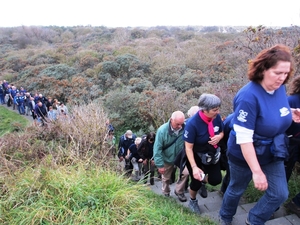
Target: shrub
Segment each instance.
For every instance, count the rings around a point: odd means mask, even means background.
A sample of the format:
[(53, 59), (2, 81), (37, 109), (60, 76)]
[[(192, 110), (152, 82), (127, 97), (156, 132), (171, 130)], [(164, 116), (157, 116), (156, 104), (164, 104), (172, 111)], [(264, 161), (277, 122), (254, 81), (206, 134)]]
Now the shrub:
[(59, 120), (53, 123), (47, 123), (47, 126), (41, 127), (29, 126), (24, 132), (7, 134), (0, 138), (1, 145), (0, 152), (0, 160), (5, 163), (0, 165), (0, 174), (5, 174), (13, 172), (12, 169), (29, 164), (36, 163), (41, 163), (46, 157), (51, 156), (51, 162), (54, 165), (63, 164), (72, 164), (78, 161), (94, 161), (96, 164), (99, 163), (104, 167), (108, 166), (108, 162), (107, 158), (111, 156), (109, 152), (105, 147), (105, 140), (107, 133), (105, 122), (107, 121), (107, 116), (100, 104), (91, 103), (87, 105), (74, 106), (68, 120)]
[(58, 64), (60, 65), (56, 65), (50, 66), (41, 71), (38, 76), (44, 76), (53, 77), (59, 80), (66, 79), (67, 79), (76, 74), (77, 73), (76, 69), (67, 65), (63, 64)]

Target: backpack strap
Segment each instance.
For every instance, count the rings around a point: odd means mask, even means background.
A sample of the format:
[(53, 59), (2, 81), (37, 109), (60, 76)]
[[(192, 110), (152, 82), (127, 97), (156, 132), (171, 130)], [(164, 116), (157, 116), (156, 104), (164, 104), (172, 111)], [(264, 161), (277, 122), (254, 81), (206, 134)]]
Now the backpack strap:
[(178, 139), (181, 135), (178, 135), (173, 141), (166, 146), (165, 145), (162, 149), (162, 151), (164, 151), (174, 144)]

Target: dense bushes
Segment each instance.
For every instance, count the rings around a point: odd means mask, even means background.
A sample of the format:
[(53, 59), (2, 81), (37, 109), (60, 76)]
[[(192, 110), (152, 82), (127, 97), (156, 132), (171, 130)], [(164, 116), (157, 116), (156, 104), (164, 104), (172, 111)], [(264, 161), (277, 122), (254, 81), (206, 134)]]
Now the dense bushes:
[[(257, 52), (276, 43), (283, 43), (292, 48), (296, 61), (296, 75), (299, 74), (299, 27), (293, 27), (274, 30), (263, 27), (248, 27), (242, 32), (226, 28), (230, 33), (221, 33), (216, 30), (226, 30), (215, 27), (189, 27), (185, 28), (171, 27), (158, 27), (146, 29), (136, 28), (114, 28), (82, 26), (74, 27), (23, 27), (16, 28), (0, 28), (0, 63), (1, 69), (0, 80), (5, 79), (19, 86), (24, 86), (30, 92), (40, 92), (63, 101), (88, 103), (92, 100), (103, 101), (108, 104), (107, 98), (114, 102), (119, 102), (123, 104), (123, 110), (130, 111), (135, 106), (134, 119), (119, 111), (113, 111), (115, 107), (109, 106), (109, 113), (119, 116), (114, 118), (117, 130), (128, 128), (142, 130), (152, 126), (156, 129), (159, 124), (157, 120), (149, 119), (147, 111), (153, 111), (148, 104), (143, 110), (139, 109), (140, 100), (148, 100), (146, 92), (161, 93), (161, 87), (165, 87), (176, 94), (176, 98), (167, 101), (175, 102), (177, 98), (186, 99), (183, 104), (172, 107), (165, 107), (163, 115), (171, 115), (173, 109), (185, 111), (192, 105), (196, 104), (199, 96), (204, 92), (210, 92), (218, 95), (224, 102), (221, 112), (222, 116), (226, 116), (231, 110), (231, 102), (237, 90), (246, 83), (247, 63)], [(139, 103), (123, 101), (121, 96), (126, 96), (128, 91)], [(114, 100), (109, 96), (115, 96), (118, 100)]]
[(61, 64), (57, 64), (59, 65), (50, 66), (41, 71), (41, 72), (38, 76), (54, 77), (55, 79), (60, 80), (65, 79), (69, 79), (69, 78), (77, 73), (77, 71), (76, 69), (71, 67), (67, 65)]

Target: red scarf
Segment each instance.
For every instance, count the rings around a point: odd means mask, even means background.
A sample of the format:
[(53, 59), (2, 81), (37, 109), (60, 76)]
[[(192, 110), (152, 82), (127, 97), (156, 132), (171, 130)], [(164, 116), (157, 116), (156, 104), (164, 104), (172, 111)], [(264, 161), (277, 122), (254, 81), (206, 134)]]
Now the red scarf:
[[(215, 133), (214, 135), (213, 119), (214, 118), (210, 118), (205, 115), (200, 109), (199, 111), (199, 115), (202, 120), (208, 125), (208, 132), (210, 136), (210, 137), (214, 137)], [(216, 148), (219, 146), (215, 145), (213, 146)]]

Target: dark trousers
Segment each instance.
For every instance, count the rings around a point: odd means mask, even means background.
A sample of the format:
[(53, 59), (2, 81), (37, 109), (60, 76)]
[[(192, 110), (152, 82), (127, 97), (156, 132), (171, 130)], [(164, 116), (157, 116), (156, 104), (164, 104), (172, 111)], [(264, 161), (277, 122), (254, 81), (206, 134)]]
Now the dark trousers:
[(131, 176), (133, 170), (133, 166), (130, 159), (126, 159), (125, 157), (125, 173), (127, 176)]
[[(216, 164), (204, 165), (203, 166), (202, 161), (198, 154), (194, 154), (195, 161), (197, 165), (197, 166), (203, 170), (205, 174), (208, 174), (208, 183), (214, 186), (215, 186), (221, 183), (222, 179), (222, 176), (220, 166), (220, 162), (219, 160)], [(193, 172), (190, 164), (188, 160), (186, 165), (190, 175), (191, 173), (190, 179), (191, 177), (190, 189), (197, 192), (201, 187), (202, 186), (202, 182), (198, 180), (195, 179), (192, 174), (193, 174)]]
[(10, 107), (12, 103), (12, 100), (9, 96), (7, 103), (7, 107)]
[(287, 183), (289, 180), (296, 162), (299, 161), (299, 155), (300, 139), (296, 138), (291, 138), (289, 141), (289, 148), (288, 146), (289, 157), (288, 161), (285, 162), (285, 168)]

